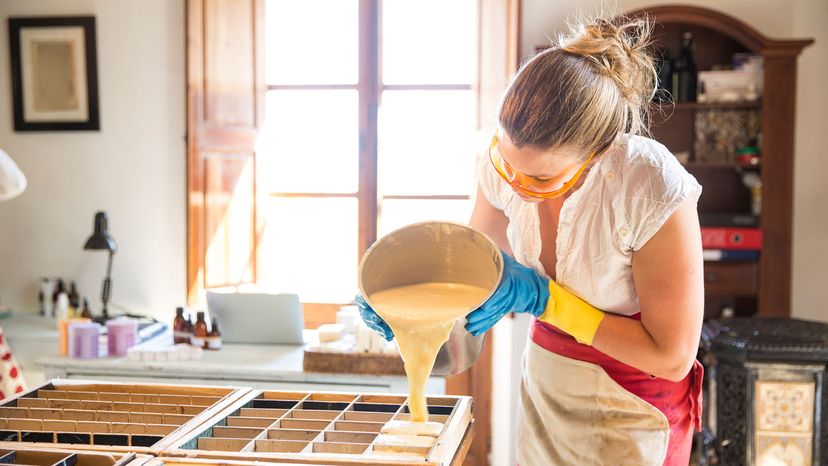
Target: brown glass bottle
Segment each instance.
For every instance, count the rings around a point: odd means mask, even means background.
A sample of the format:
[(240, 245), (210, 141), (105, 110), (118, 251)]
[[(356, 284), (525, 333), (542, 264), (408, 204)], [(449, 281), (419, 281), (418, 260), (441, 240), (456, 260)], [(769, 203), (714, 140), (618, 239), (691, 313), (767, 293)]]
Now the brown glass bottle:
[(77, 309), (81, 309), (81, 301), (79, 293), (78, 294), (76, 283), (72, 280), (70, 287), (70, 291), (68, 296), (69, 300), (70, 307)]
[(173, 335), (175, 344), (184, 343), (190, 343), (190, 333), (188, 329), (188, 321), (184, 317), (184, 307), (176, 307), (176, 315), (173, 324)]
[(216, 318), (213, 318), (212, 323), (211, 329), (206, 340), (205, 348), (211, 350), (216, 350), (221, 349), (222, 343), (222, 339), (219, 327)]
[(207, 324), (205, 320), (205, 314), (202, 310), (197, 313), (197, 318), (195, 323), (193, 327), (193, 334), (191, 340), (192, 345), (201, 347), (205, 347), (206, 341), (207, 336), (208, 337), (209, 333)]
[(85, 318), (92, 319), (91, 311), (90, 311), (88, 298), (84, 297), (83, 300), (83, 305), (81, 310), (80, 317)]
[(53, 309), (57, 302), (58, 296), (62, 293), (66, 292), (65, 283), (63, 279), (59, 278), (57, 282), (56, 286), (51, 297), (53, 305)]
[(186, 325), (187, 343), (191, 343), (192, 338), (193, 334), (193, 328), (194, 326), (192, 320), (192, 315), (188, 315), (186, 319)]

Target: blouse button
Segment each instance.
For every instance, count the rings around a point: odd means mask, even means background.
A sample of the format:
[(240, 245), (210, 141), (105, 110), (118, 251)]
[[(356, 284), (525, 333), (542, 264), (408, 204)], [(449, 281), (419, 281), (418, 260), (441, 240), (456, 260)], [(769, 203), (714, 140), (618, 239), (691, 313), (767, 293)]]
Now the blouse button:
[(626, 237), (629, 233), (629, 229), (625, 227), (622, 227), (619, 231), (619, 232), (622, 237)]
[(611, 181), (615, 179), (615, 173), (613, 172), (608, 172), (606, 175), (606, 179), (609, 181)]

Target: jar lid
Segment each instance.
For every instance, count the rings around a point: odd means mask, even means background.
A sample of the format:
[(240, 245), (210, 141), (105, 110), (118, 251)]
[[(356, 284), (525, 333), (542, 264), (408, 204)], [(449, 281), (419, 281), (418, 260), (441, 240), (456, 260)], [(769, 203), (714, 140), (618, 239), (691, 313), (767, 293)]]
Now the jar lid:
[(117, 318), (115, 319), (111, 319), (106, 322), (106, 326), (109, 330), (109, 328), (137, 328), (138, 324), (137, 320), (130, 318)]
[(99, 333), (102, 327), (98, 324), (93, 322), (70, 322), (67, 329), (71, 332), (92, 333)]

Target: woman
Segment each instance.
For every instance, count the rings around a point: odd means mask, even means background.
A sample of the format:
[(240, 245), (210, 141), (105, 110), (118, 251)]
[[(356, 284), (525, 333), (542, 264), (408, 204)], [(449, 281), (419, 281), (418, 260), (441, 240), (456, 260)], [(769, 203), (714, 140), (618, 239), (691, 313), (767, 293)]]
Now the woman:
[[(572, 34), (526, 63), (505, 92), (499, 113), (499, 128), (490, 145), (490, 159), (481, 168), (471, 225), (491, 236), (506, 251), (504, 277), (493, 297), (467, 317), (466, 328), (475, 335), (486, 331), (508, 312), (527, 312), (535, 315), (524, 357), (517, 439), (518, 462), (522, 465), (688, 465), (693, 432), (699, 426), (701, 367), (695, 359), (703, 313), (702, 252), (696, 206), (701, 188), (664, 146), (637, 133), (645, 132), (646, 110), (654, 91), (656, 73), (646, 49), (651, 25), (644, 20), (600, 21), (577, 27)], [(382, 321), (362, 302), (364, 319), (388, 336)]]

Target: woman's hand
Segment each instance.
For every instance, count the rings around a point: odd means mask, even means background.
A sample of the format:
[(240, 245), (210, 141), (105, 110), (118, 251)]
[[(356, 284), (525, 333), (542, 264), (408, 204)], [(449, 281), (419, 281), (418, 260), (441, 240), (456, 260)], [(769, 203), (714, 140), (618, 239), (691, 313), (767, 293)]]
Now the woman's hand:
[(540, 320), (550, 324), (567, 333), (583, 344), (592, 345), (593, 339), (605, 315), (602, 311), (595, 308), (568, 290), (531, 269), (518, 263), (503, 252), (504, 264), (503, 279), (492, 297), (482, 306), (468, 315), (466, 329), (474, 335), (479, 335), (489, 329), (508, 312), (517, 312), (530, 313)]
[(521, 265), (506, 253), (502, 252), (504, 264), (503, 277), (495, 293), (481, 307), (467, 315), (467, 323), (465, 327), (471, 334), (477, 336), (492, 328), (503, 316), (510, 312), (529, 313), (537, 317), (541, 316), (546, 308), (549, 298), (549, 279), (543, 277), (532, 269)]
[(358, 293), (354, 300), (355, 303), (359, 309), (361, 317), (367, 326), (382, 336), (386, 341), (392, 341), (394, 337), (393, 332), (386, 322), (375, 312), (365, 300), (361, 293)]

